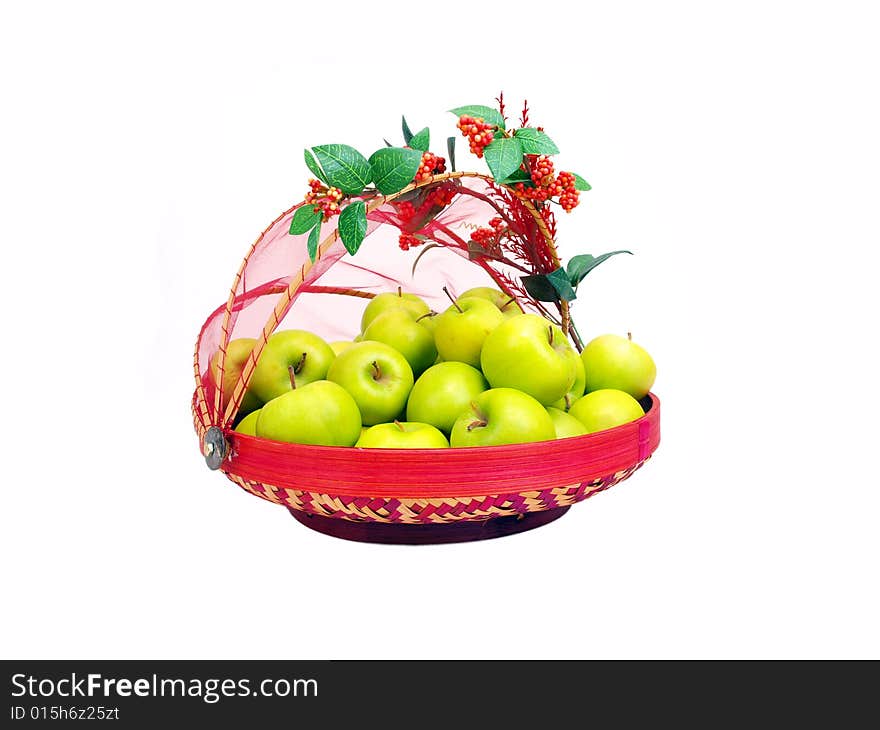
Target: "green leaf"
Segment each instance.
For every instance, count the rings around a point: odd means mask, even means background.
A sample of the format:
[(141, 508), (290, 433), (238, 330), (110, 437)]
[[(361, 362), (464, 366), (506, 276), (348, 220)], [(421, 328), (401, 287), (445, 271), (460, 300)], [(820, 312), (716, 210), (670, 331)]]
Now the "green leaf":
[(484, 149), (484, 156), (487, 164), (495, 180), (499, 181), (504, 180), (513, 174), (521, 166), (523, 159), (522, 147), (518, 139), (498, 137)]
[(575, 186), (577, 190), (582, 191), (587, 191), (591, 190), (590, 184), (583, 178), (575, 173), (571, 173), (575, 176)]
[(428, 150), (430, 137), (429, 128), (426, 127), (416, 134), (412, 136), (408, 144), (412, 148), (424, 152)]
[(590, 271), (611, 257), (618, 254), (624, 253), (632, 255), (632, 252), (627, 250), (620, 250), (609, 252), (596, 257), (589, 254), (584, 254), (575, 256), (570, 259), (567, 265), (567, 275), (571, 286), (576, 287)]
[(300, 235), (310, 230), (318, 221), (322, 216), (321, 212), (316, 213), (312, 204), (305, 204), (294, 212), (291, 222), (289, 233), (293, 235)]
[(402, 116), (402, 131), (405, 145), (409, 145), (412, 138), (413, 134), (404, 116)]
[(456, 172), (455, 161), (455, 147), (456, 137), (447, 137), (447, 149), (449, 157), (451, 171)]
[(527, 275), (520, 278), (526, 290), (533, 299), (544, 302), (554, 302), (559, 301), (559, 295), (556, 289), (548, 279), (547, 275), (541, 274), (536, 275)]
[(506, 185), (514, 185), (521, 182), (524, 183), (528, 183), (529, 186), (533, 186), (530, 174), (518, 167), (512, 174), (500, 182)]
[(576, 297), (576, 293), (569, 280), (568, 274), (561, 267), (548, 274), (532, 275), (521, 277), (525, 289), (535, 300), (545, 302), (573, 301)]
[(498, 110), (484, 105), (466, 105), (449, 110), (457, 116), (467, 115), (483, 119), (487, 123), (496, 125), (502, 129), (505, 129), (505, 123), (504, 119)]
[(555, 143), (543, 132), (533, 128), (525, 128), (514, 131), (514, 137), (520, 141), (524, 154), (551, 155), (558, 154), (559, 150)]
[(547, 275), (547, 279), (556, 291), (560, 299), (567, 301), (573, 301), (576, 297), (575, 291), (570, 282), (569, 277), (565, 270), (560, 267)]
[(326, 183), (327, 181), (323, 171), (321, 169), (311, 152), (305, 148), (304, 153), (305, 163), (316, 178)]
[(349, 146), (340, 144), (330, 144), (312, 148), (326, 176), (327, 183), (338, 188), (346, 195), (359, 194), (371, 181), (371, 169), (367, 160), (355, 149)]
[(309, 235), (307, 244), (309, 257), (312, 262), (314, 263), (320, 238), (321, 222), (319, 221), (312, 229)]
[(389, 195), (397, 192), (407, 186), (413, 179), (420, 165), (422, 153), (418, 150), (394, 147), (388, 147), (377, 151), (370, 156), (369, 163), (372, 168), (372, 175), (377, 189), (384, 195)]
[(365, 237), (367, 229), (366, 207), (364, 201), (355, 201), (344, 208), (340, 214), (338, 225), (339, 234), (348, 253), (352, 255), (356, 254)]

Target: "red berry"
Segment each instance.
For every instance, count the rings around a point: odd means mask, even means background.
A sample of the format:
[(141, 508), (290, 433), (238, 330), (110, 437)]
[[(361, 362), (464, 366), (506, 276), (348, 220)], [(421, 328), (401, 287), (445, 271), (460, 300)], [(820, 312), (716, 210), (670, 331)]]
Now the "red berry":
[(579, 191), (575, 190), (567, 190), (560, 196), (559, 200), (560, 204), (566, 212), (571, 212), (579, 203)]
[(415, 182), (421, 182), (427, 180), (434, 175), (445, 172), (446, 166), (445, 158), (434, 154), (430, 152), (423, 152), (422, 159), (419, 168), (414, 178)]
[(564, 190), (575, 191), (576, 189), (576, 179), (574, 174), (570, 172), (560, 172), (557, 179), (560, 185), (562, 186)]
[(471, 240), (482, 245), (492, 242), (497, 242), (502, 235), (506, 232), (507, 227), (504, 221), (501, 217), (494, 217), (489, 222), (489, 227), (480, 227), (471, 233)]
[(527, 199), (538, 202), (543, 202), (556, 198), (566, 212), (573, 210), (579, 204), (579, 193), (576, 188), (576, 178), (573, 173), (564, 171), (555, 176), (553, 162), (545, 155), (527, 155), (525, 166), (531, 180), (531, 187), (521, 182), (516, 184), (515, 191)]
[(431, 191), (426, 200), (426, 206), (429, 208), (434, 206), (443, 207), (450, 204), (454, 198), (456, 193), (453, 187), (440, 186)]
[(459, 118), (458, 127), (464, 136), (468, 137), (470, 150), (474, 154), (479, 157), (483, 157), (483, 149), (493, 141), (493, 125), (487, 123), (481, 118), (476, 118), (464, 115)]
[(408, 233), (401, 233), (399, 237), (399, 247), (404, 251), (408, 250), (412, 247), (421, 245), (424, 241), (414, 234)]
[(341, 190), (335, 187), (327, 187), (320, 181), (313, 178), (308, 179), (309, 189), (305, 196), (304, 201), (313, 206), (313, 211), (322, 215), (325, 222), (331, 217), (340, 213), (339, 203), (345, 197)]

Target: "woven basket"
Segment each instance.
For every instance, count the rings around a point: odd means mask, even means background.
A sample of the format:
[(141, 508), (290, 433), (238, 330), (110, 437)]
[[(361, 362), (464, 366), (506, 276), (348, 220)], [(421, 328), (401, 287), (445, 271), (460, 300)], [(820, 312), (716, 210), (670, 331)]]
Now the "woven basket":
[[(652, 393), (642, 400), (645, 417), (603, 432), (559, 440), (506, 446), (439, 450), (362, 449), (281, 443), (239, 434), (231, 427), (254, 368), (268, 336), (276, 329), (303, 290), (312, 293), (325, 289), (309, 279), (314, 268), (325, 272), (339, 257), (338, 233), (334, 230), (319, 244), (314, 263), (305, 262), (291, 274), (265, 281), (245, 292), (242, 283), (252, 259), (285, 232), (296, 206), (279, 216), (252, 245), (237, 274), (227, 302), (213, 313), (199, 334), (194, 361), (196, 387), (192, 402), (195, 427), (204, 453), (232, 481), (251, 494), (287, 508), (310, 527), (309, 515), (322, 522), (321, 531), (329, 532), (326, 521), (341, 525), (376, 523), (403, 528), (508, 520), (525, 527), (545, 523), (551, 512), (558, 516), (568, 507), (629, 478), (653, 453), (660, 441), (660, 402)], [(224, 401), (208, 375), (207, 361), (212, 349), (211, 337), (217, 340), (217, 347), (222, 353), (233, 336), (236, 315), (260, 298), (271, 297), (274, 304), (228, 403)], [(438, 175), (420, 184), (413, 184), (393, 196), (373, 198), (367, 203), (370, 212), (419, 187), (465, 177), (490, 180), (480, 174), (459, 172)], [(556, 257), (551, 234), (530, 201), (519, 199), (529, 209)], [(326, 286), (327, 292), (370, 297), (370, 293), (338, 291)], [(561, 301), (563, 324), (568, 322), (568, 305)], [(378, 541), (391, 542), (386, 530)], [(493, 535), (519, 530), (515, 526)]]

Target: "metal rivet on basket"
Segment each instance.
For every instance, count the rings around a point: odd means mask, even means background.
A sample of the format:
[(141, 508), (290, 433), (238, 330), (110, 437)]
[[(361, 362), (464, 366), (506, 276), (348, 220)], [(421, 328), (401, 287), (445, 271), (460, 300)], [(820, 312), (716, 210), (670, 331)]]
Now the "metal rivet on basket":
[(203, 442), (203, 452), (207, 466), (212, 470), (217, 470), (223, 462), (228, 452), (228, 444), (224, 436), (222, 429), (216, 426), (212, 426), (206, 431)]

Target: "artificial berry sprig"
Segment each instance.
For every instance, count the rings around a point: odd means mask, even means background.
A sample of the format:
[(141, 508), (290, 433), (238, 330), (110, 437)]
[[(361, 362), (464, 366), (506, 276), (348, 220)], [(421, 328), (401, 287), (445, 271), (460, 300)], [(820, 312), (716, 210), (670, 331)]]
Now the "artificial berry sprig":
[(421, 201), (416, 204), (412, 200), (394, 201), (393, 204), (400, 227), (408, 232), (412, 232), (420, 228), (438, 212), (434, 209), (442, 209), (451, 203), (457, 194), (458, 186), (446, 182), (428, 188), (420, 195)]
[(396, 203), (395, 206), (397, 210), (397, 214), (401, 221), (405, 223), (411, 221), (415, 215), (415, 207), (412, 202), (407, 200), (408, 201), (401, 201)]
[(450, 204), (457, 194), (457, 186), (447, 184), (436, 187), (430, 191), (426, 199), (426, 204), (430, 207), (437, 207), (442, 208)]
[(471, 233), (471, 241), (479, 244), (484, 247), (490, 242), (497, 242), (498, 238), (508, 229), (502, 218), (496, 216), (489, 221), (489, 227), (480, 227)]
[[(338, 235), (351, 255), (356, 253), (368, 232), (368, 214), (375, 213), (376, 218), (386, 217), (404, 233), (400, 243), (405, 250), (434, 239), (433, 230), (442, 228), (443, 222), (434, 218), (468, 187), (456, 181), (464, 172), (456, 174), (454, 136), (447, 139), (448, 158), (429, 152), (430, 130), (426, 127), (414, 135), (403, 118), (403, 146), (396, 147), (389, 142), (368, 157), (355, 148), (342, 144), (320, 145), (304, 151), (305, 162), (312, 174), (304, 205), (296, 210), (290, 224), (290, 235), (308, 234), (307, 248), (311, 261), (315, 260), (322, 225), (339, 215)], [(536, 203), (530, 207), (532, 214), (540, 213), (546, 224), (542, 231), (551, 240), (555, 236), (554, 217), (547, 202), (557, 202), (567, 213), (579, 205), (579, 190), (591, 189), (584, 179), (572, 173), (555, 171), (551, 157), (560, 151), (541, 126), (531, 124), (528, 104), (524, 101), (518, 128), (508, 125), (503, 94), (498, 94), (497, 109), (475, 103), (449, 110), (456, 116), (458, 129), (468, 141), (471, 152), (486, 162), (493, 181), (495, 194), (501, 195), (504, 188), (512, 189), (511, 206), (514, 198)], [(499, 231), (491, 227), (475, 234), (474, 241), (495, 236), (495, 245), (504, 246), (518, 237), (527, 236), (527, 232)], [(378, 211), (372, 202), (380, 195), (397, 210)], [(531, 249), (525, 245), (521, 251), (513, 251), (513, 255), (529, 258)], [(394, 200), (406, 187), (407, 204)], [(512, 230), (518, 230), (519, 222), (512, 222)]]
[(579, 192), (576, 187), (576, 176), (570, 172), (560, 172), (557, 178), (557, 184), (561, 186), (563, 190), (559, 195), (559, 200), (560, 204), (566, 212), (571, 212), (579, 203)]
[(319, 180), (310, 177), (308, 182), (310, 189), (305, 198), (305, 203), (313, 205), (314, 212), (322, 214), (324, 222), (328, 221), (331, 217), (340, 213), (339, 203), (344, 196), (341, 190), (335, 187), (328, 187)]
[(481, 118), (473, 117), (468, 115), (464, 115), (459, 118), (458, 127), (464, 136), (468, 138), (471, 152), (479, 158), (483, 158), (483, 150), (494, 140), (494, 131), (495, 125), (488, 124)]
[(456, 196), (458, 189), (454, 184), (444, 183), (430, 189), (417, 206), (410, 200), (394, 202), (398, 224), (402, 231), (399, 237), (399, 246), (402, 250), (406, 251), (413, 247), (420, 246), (428, 240), (428, 236), (416, 232), (425, 227), (426, 223), (435, 217), (439, 210), (450, 204)]
[(521, 182), (516, 185), (517, 191), (527, 199), (539, 202), (550, 200), (555, 197), (566, 212), (570, 212), (579, 204), (579, 192), (576, 188), (576, 178), (574, 174), (569, 172), (564, 172), (554, 175), (554, 167), (552, 161), (545, 155), (526, 155), (528, 169), (526, 171), (530, 176), (533, 186), (528, 186)]
[(542, 155), (536, 157), (531, 163), (531, 167), (530, 176), (535, 186), (542, 187), (548, 187), (553, 181), (554, 165), (547, 155)]
[(445, 172), (446, 168), (446, 159), (427, 151), (423, 153), (421, 162), (418, 170), (414, 178), (415, 182), (419, 183), (427, 180), (434, 175)]
[(424, 243), (425, 239), (414, 234), (405, 232), (400, 234), (399, 239), (399, 246), (401, 250), (406, 251), (413, 247), (416, 247)]

